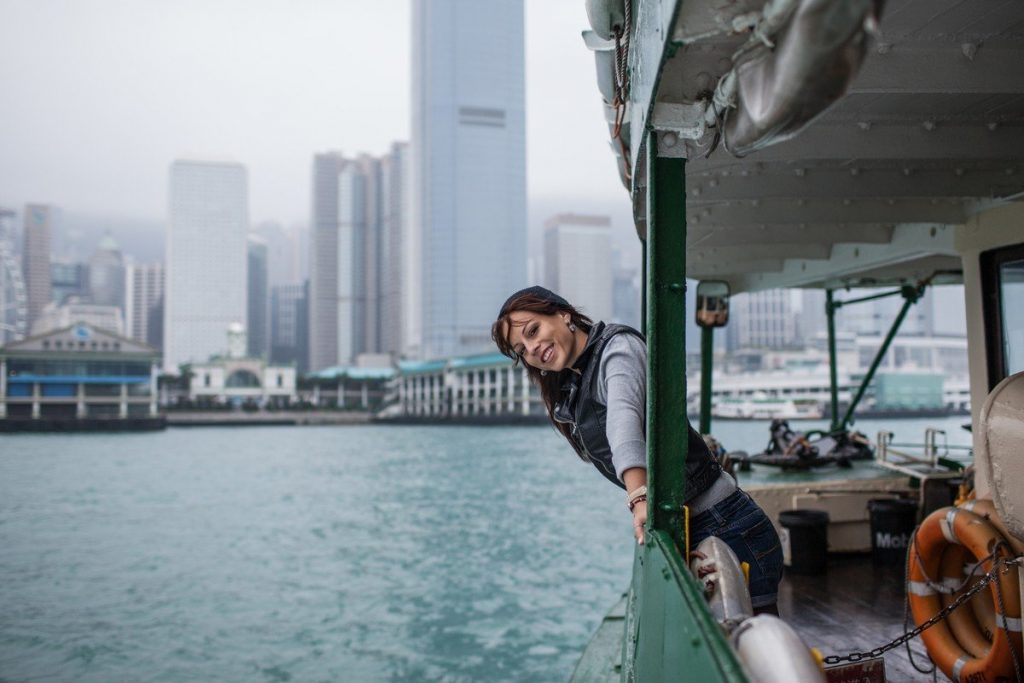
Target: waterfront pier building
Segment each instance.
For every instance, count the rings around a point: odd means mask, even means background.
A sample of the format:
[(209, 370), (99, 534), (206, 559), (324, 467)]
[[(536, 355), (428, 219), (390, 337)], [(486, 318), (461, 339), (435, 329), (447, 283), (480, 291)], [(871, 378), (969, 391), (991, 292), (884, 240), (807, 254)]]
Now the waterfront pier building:
[(391, 406), (381, 416), (390, 418), (424, 420), (449, 420), (459, 422), (520, 422), (546, 419), (546, 412), (536, 387), (532, 386), (524, 367), (514, 367), (511, 360), (498, 352), (427, 361), (404, 361), (399, 363), (399, 372), (395, 379)]
[(82, 322), (0, 347), (0, 431), (30, 430), (35, 431), (74, 429), (145, 429), (162, 428), (164, 424), (157, 407), (157, 381), (161, 354), (155, 348)]

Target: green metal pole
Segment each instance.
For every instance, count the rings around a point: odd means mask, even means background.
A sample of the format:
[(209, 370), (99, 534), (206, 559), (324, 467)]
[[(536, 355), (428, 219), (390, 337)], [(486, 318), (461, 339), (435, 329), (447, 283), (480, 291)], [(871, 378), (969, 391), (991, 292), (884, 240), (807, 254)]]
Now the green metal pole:
[(647, 333), (647, 317), (648, 295), (648, 267), (647, 260), (648, 252), (647, 245), (648, 243), (646, 237), (641, 243), (642, 254), (641, 277), (641, 313), (640, 329)]
[(910, 308), (921, 297), (921, 289), (909, 285), (904, 287), (902, 291), (905, 301), (876, 355), (855, 396), (851, 402), (841, 424), (842, 429), (847, 428), (857, 406), (867, 389), (897, 332)]
[(878, 294), (847, 300), (840, 302), (834, 302), (837, 308), (854, 304), (872, 301), (902, 294), (902, 289), (899, 289)]
[(713, 341), (714, 327), (701, 327), (701, 389), (699, 430), (701, 434), (711, 434), (712, 381), (713, 361)]
[(649, 522), (652, 529), (666, 531), (679, 548), (685, 548), (685, 522), (683, 510), (687, 445), (685, 350), (685, 258), (686, 250), (685, 181), (685, 159), (657, 157), (657, 144), (654, 133), (650, 133), (647, 146), (648, 165), (647, 210), (647, 334), (648, 356), (647, 423)]
[(831, 410), (830, 414), (831, 424), (831, 430), (835, 431), (838, 427), (838, 389), (835, 323), (835, 315), (836, 307), (833, 301), (833, 289), (826, 289), (826, 307), (830, 377)]

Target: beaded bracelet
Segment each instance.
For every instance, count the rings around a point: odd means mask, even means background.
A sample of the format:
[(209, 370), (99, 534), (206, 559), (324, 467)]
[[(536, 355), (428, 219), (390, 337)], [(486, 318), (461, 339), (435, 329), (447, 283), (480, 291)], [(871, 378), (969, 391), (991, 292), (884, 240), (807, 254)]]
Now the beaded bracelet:
[(627, 506), (632, 510), (636, 501), (642, 497), (646, 500), (647, 488), (645, 484), (632, 491), (627, 494)]
[(647, 495), (638, 496), (630, 501), (628, 503), (629, 510), (632, 512), (636, 505), (642, 502), (646, 503), (647, 499)]

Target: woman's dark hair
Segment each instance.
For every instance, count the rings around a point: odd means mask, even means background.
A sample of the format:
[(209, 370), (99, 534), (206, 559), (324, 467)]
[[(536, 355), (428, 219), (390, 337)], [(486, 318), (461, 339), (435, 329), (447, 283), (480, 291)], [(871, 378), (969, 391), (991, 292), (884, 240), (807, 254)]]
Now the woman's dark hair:
[(491, 330), (492, 338), (501, 353), (512, 359), (517, 363), (522, 362), (532, 383), (538, 386), (549, 418), (552, 424), (566, 439), (581, 458), (586, 458), (571, 437), (571, 425), (554, 420), (554, 411), (566, 372), (572, 372), (568, 368), (560, 372), (548, 372), (542, 376), (541, 370), (530, 365), (515, 351), (508, 338), (513, 324), (510, 317), (511, 313), (521, 311), (550, 315), (568, 313), (571, 322), (588, 334), (593, 326), (593, 321), (567, 302), (557, 303), (534, 292), (522, 292), (509, 299), (503, 307)]

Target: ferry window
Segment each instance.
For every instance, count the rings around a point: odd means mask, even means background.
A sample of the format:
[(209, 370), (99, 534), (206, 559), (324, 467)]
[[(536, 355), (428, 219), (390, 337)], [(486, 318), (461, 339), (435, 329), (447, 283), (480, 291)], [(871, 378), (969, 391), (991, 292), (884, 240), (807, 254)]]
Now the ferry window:
[(1024, 370), (1024, 306), (1020, 306), (1024, 298), (1024, 259), (1002, 264), (999, 274), (1000, 282), (1000, 295), (1002, 326), (1002, 342), (1006, 376), (1010, 375)]
[(1024, 308), (1020, 305), (1024, 292), (1024, 243), (982, 253), (980, 262), (982, 276), (989, 383), (991, 389), (1005, 377), (1024, 370)]

